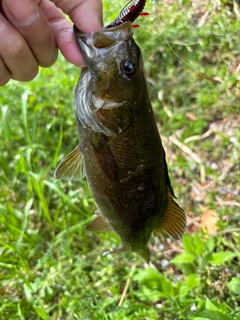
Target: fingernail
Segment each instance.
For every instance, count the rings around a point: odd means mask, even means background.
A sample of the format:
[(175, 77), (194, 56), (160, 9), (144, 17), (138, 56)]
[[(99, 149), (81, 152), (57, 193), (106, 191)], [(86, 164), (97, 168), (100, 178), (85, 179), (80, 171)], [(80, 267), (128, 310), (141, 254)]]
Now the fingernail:
[(10, 12), (17, 21), (21, 26), (27, 26), (31, 24), (39, 17), (39, 13), (36, 7), (31, 0), (24, 0), (19, 1), (13, 0), (4, 0), (4, 2)]

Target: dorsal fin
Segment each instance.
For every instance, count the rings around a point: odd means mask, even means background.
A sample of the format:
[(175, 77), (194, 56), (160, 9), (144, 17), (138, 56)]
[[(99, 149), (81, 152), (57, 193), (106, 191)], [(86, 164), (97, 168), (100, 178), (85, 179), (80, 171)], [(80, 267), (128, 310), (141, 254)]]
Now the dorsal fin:
[(172, 236), (176, 239), (182, 238), (181, 237), (184, 232), (186, 225), (186, 217), (184, 211), (173, 199), (173, 195), (172, 191), (168, 186), (167, 191), (167, 207), (164, 214), (160, 224), (155, 230), (154, 233), (163, 233), (161, 234), (166, 235), (168, 234)]
[(85, 176), (85, 172), (83, 160), (83, 156), (79, 146), (77, 146), (71, 153), (64, 157), (57, 167), (55, 171), (54, 176), (56, 179), (73, 181), (76, 180), (83, 179)]

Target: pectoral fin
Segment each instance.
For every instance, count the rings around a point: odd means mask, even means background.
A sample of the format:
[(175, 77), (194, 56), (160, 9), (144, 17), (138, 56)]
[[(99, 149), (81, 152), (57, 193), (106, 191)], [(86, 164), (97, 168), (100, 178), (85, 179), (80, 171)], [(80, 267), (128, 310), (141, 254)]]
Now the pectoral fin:
[(79, 146), (77, 146), (72, 152), (65, 157), (63, 159), (57, 167), (54, 176), (57, 179), (66, 180), (70, 180), (74, 181), (75, 180), (82, 179), (85, 177), (85, 173), (83, 160), (83, 156)]
[(168, 188), (167, 190), (167, 194), (168, 202), (166, 210), (160, 224), (157, 228), (154, 233), (161, 233), (164, 235), (170, 234), (172, 236), (176, 239), (182, 238), (181, 237), (184, 232), (186, 225), (186, 217), (184, 212), (182, 208), (173, 200), (173, 196), (172, 191)]
[(114, 182), (118, 182), (118, 168), (115, 159), (109, 146), (104, 137), (105, 136), (101, 136), (100, 139), (96, 139), (91, 142), (92, 146), (94, 150), (95, 155), (101, 168), (108, 179)]
[(110, 231), (113, 232), (113, 230), (109, 223), (108, 223), (106, 219), (105, 220), (101, 214), (100, 214), (92, 221), (90, 223), (87, 227), (87, 230), (95, 232), (106, 232)]

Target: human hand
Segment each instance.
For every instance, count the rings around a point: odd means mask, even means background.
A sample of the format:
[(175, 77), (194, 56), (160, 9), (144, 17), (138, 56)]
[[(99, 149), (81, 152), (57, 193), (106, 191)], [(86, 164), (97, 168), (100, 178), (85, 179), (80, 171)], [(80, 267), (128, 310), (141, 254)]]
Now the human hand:
[(46, 67), (50, 67), (57, 60), (58, 47), (67, 60), (79, 67), (83, 67), (85, 64), (73, 35), (72, 24), (66, 20), (62, 12), (66, 13), (81, 32), (90, 32), (102, 29), (102, 5), (101, 0), (19, 0), (0, 0), (0, 82), (0, 86), (6, 84), (11, 78), (20, 81), (30, 81), (37, 75), (39, 66)]

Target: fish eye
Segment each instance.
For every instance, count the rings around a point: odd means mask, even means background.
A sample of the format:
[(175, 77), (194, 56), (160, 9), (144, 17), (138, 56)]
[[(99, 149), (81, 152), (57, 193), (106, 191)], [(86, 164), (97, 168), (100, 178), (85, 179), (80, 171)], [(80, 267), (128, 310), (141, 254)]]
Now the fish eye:
[(131, 76), (135, 74), (137, 69), (136, 63), (131, 59), (125, 59), (125, 60), (121, 62), (121, 68), (124, 73), (128, 76)]

